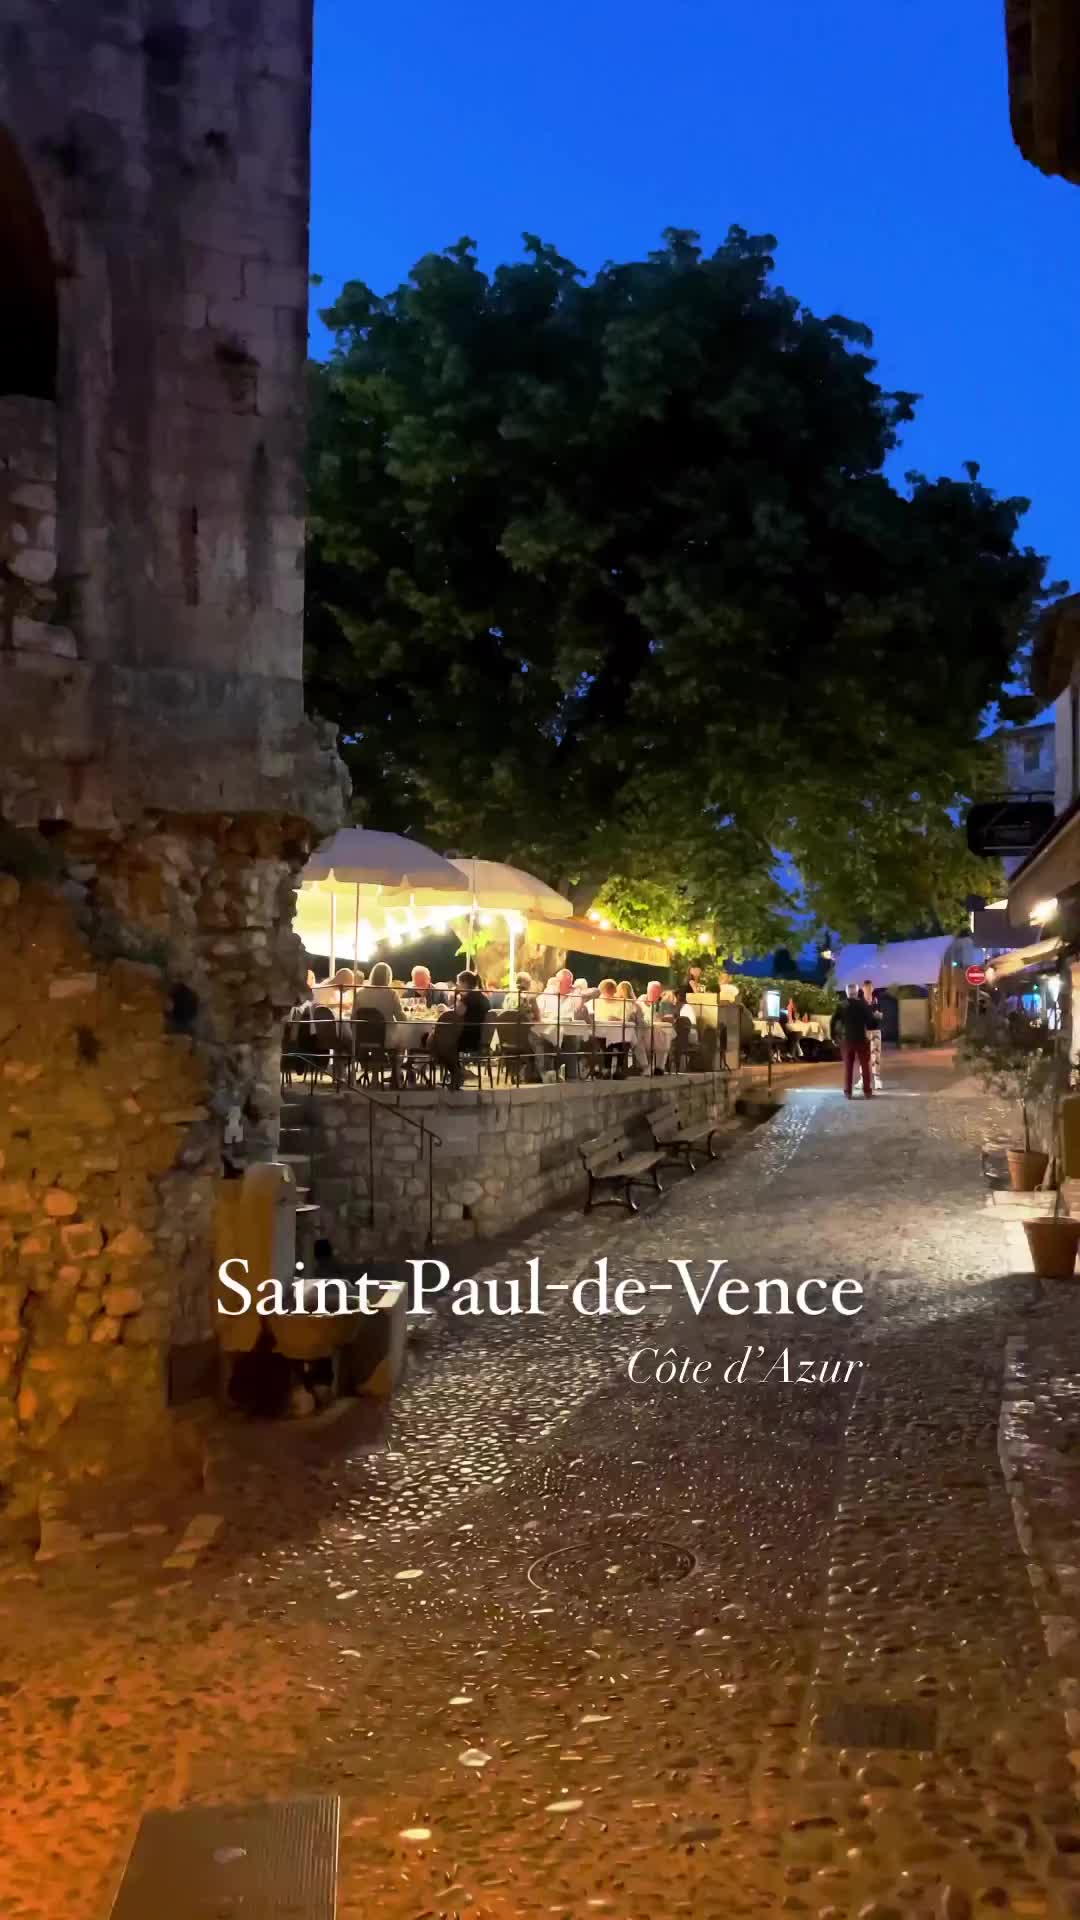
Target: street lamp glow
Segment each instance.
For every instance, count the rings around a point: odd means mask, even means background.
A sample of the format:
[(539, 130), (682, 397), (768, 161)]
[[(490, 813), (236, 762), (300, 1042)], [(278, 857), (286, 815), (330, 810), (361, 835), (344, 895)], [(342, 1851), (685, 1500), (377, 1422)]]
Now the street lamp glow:
[(831, 948), (826, 947), (822, 949), (822, 958), (827, 961), (831, 961), (834, 956)]
[(1058, 908), (1058, 899), (1054, 897), (1036, 903), (1032, 910), (1032, 920), (1040, 924), (1047, 922), (1056, 915)]

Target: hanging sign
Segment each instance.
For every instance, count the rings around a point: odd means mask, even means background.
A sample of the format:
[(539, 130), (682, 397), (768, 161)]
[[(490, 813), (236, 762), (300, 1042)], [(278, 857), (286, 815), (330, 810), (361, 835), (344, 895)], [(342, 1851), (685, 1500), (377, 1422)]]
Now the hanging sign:
[(1052, 825), (1055, 818), (1053, 800), (1035, 798), (1020, 800), (1005, 798), (977, 804), (967, 814), (967, 836), (969, 851), (981, 856), (1016, 856), (1028, 853), (1035, 847)]

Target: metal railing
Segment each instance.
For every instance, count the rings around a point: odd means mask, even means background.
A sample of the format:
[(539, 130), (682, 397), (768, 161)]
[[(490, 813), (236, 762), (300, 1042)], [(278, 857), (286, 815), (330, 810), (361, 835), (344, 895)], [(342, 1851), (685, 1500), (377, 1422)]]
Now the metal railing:
[[(434, 1240), (433, 1147), (443, 1145), (442, 1138), (421, 1118), (403, 1110), (397, 1104), (379, 1098), (373, 1090), (352, 1081), (340, 1082), (335, 1081), (330, 1091), (348, 1098), (359, 1097), (368, 1103), (368, 1227), (375, 1228), (375, 1151), (374, 1110), (385, 1113), (392, 1119), (417, 1131), (420, 1137), (420, 1159), (426, 1170), (426, 1190), (428, 1223), (426, 1245), (430, 1247)], [(289, 1049), (290, 1060), (300, 1063), (301, 1075), (310, 1073), (312, 1095), (318, 1074), (326, 1069), (326, 1056), (321, 1054), (303, 1055), (295, 1049)], [(314, 1183), (314, 1152), (309, 1157), (313, 1166), (312, 1179)], [(283, 1077), (289, 1070), (283, 1065)]]
[[(465, 990), (449, 987), (400, 994), (401, 1017), (386, 1018), (381, 1010), (353, 1002), (351, 989), (322, 987), (323, 1002), (293, 1010), (292, 1057), (304, 1053), (303, 1027), (319, 1020), (329, 1029), (322, 1071), (330, 1071), (336, 1083), (367, 1091), (359, 1076), (375, 1070), (396, 1089), (435, 1085), (461, 1090), (474, 1072), (478, 1096), (497, 1076), (504, 1084), (575, 1083), (585, 1079), (688, 1072), (722, 1074), (750, 1060), (767, 1065), (769, 1077), (777, 1060), (831, 1055), (827, 1020), (753, 1019), (743, 1004), (714, 994), (696, 993), (688, 998), (671, 993), (640, 1001), (581, 987), (569, 991), (485, 990), (481, 1009)], [(455, 1023), (466, 1044), (434, 1043), (435, 1030), (445, 1018)], [(337, 1010), (325, 1006), (327, 998), (336, 998)], [(380, 1013), (372, 1026), (369, 1011)]]

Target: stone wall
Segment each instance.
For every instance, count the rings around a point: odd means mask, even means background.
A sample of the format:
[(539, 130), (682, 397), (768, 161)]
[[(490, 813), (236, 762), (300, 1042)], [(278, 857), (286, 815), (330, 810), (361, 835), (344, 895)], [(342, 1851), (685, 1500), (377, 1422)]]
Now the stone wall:
[[(263, 677), (300, 678), (300, 618), (303, 602), (303, 428), (308, 286), (308, 172), (311, 0), (260, 0), (230, 7), (203, 0), (123, 0), (102, 10), (79, 0), (7, 0), (0, 79), (0, 123), (15, 140), (0, 194), (0, 238), (6, 239), (11, 178), (33, 193), (51, 251), (58, 325), (55, 389), (59, 491), (56, 543), (57, 575), (78, 601), (76, 629), (86, 657), (149, 666), (178, 663)], [(9, 365), (17, 343), (6, 338), (0, 350), (0, 393), (41, 393)], [(29, 295), (42, 299), (36, 258)], [(5, 245), (5, 275), (19, 274)]]
[(277, 823), (168, 821), (138, 836), (99, 837), (71, 831), (52, 865), (30, 837), (7, 842), (6, 858), (22, 853), (27, 875), (0, 874), (0, 1340), (0, 1517), (19, 1530), (46, 1491), (152, 1466), (164, 1493), (173, 1474), (193, 1471), (186, 1433), (168, 1409), (169, 1354), (209, 1339), (215, 1209), (226, 1125), (238, 1157), (267, 1158), (278, 1133), (278, 1025), (297, 985), (298, 946), (286, 927), (294, 874), (279, 855)]
[(17, 1524), (56, 1482), (160, 1470), (185, 1440), (166, 1403), (170, 1355), (205, 1338), (215, 1200), (225, 1157), (267, 1156), (276, 1141), (279, 1019), (294, 997), (300, 949), (290, 932), (295, 878), (313, 842), (340, 824), (347, 785), (331, 732), (305, 717), (302, 680), (303, 545), (311, 0), (110, 0), (8, 0), (4, 13), (0, 108), (0, 760), (0, 1345), (0, 1496)]
[[(571, 1200), (585, 1189), (579, 1146), (618, 1121), (642, 1125), (644, 1114), (676, 1086), (688, 1121), (730, 1114), (742, 1082), (739, 1076), (688, 1075), (665, 1081), (594, 1081), (477, 1093), (416, 1092), (377, 1096), (392, 1112), (377, 1111), (360, 1094), (293, 1096), (296, 1117), (308, 1117), (315, 1194), (319, 1202), (318, 1231), (330, 1239), (337, 1257), (349, 1261), (386, 1251), (420, 1254), (428, 1234), (426, 1143), (406, 1120), (421, 1121), (441, 1142), (432, 1149), (435, 1241), (444, 1244), (504, 1232), (545, 1207)], [(374, 1229), (369, 1223), (369, 1164), (374, 1143)]]
[(46, 652), (62, 658), (74, 658), (77, 650), (73, 634), (56, 620), (56, 434), (55, 405), (45, 399), (9, 395), (0, 397), (0, 650)]
[[(123, 0), (103, 11), (76, 0), (9, 0), (0, 70), (0, 454), (0, 700), (11, 719), (8, 785), (20, 784), (17, 817), (0, 791), (7, 818), (134, 819), (145, 806), (300, 813), (329, 829), (340, 815), (340, 776), (327, 770), (327, 742), (303, 719), (302, 648), (311, 0), (264, 0), (220, 9), (203, 0)], [(329, 810), (318, 797), (324, 781), (334, 796)]]

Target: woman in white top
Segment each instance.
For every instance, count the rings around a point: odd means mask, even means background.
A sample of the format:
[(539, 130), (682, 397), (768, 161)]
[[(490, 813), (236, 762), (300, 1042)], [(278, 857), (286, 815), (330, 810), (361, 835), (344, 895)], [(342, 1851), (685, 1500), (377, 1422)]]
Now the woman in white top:
[(355, 985), (363, 982), (364, 976), (362, 972), (356, 974), (350, 967), (340, 967), (331, 978), (314, 989), (313, 1000), (316, 1005), (329, 1008), (337, 1018), (347, 1020), (351, 1014)]
[(404, 1011), (398, 995), (392, 986), (392, 974), (390, 966), (382, 961), (372, 967), (367, 983), (356, 992), (354, 998), (354, 1010), (359, 1011), (365, 1008), (372, 1008), (381, 1012), (387, 1024), (404, 1019)]

